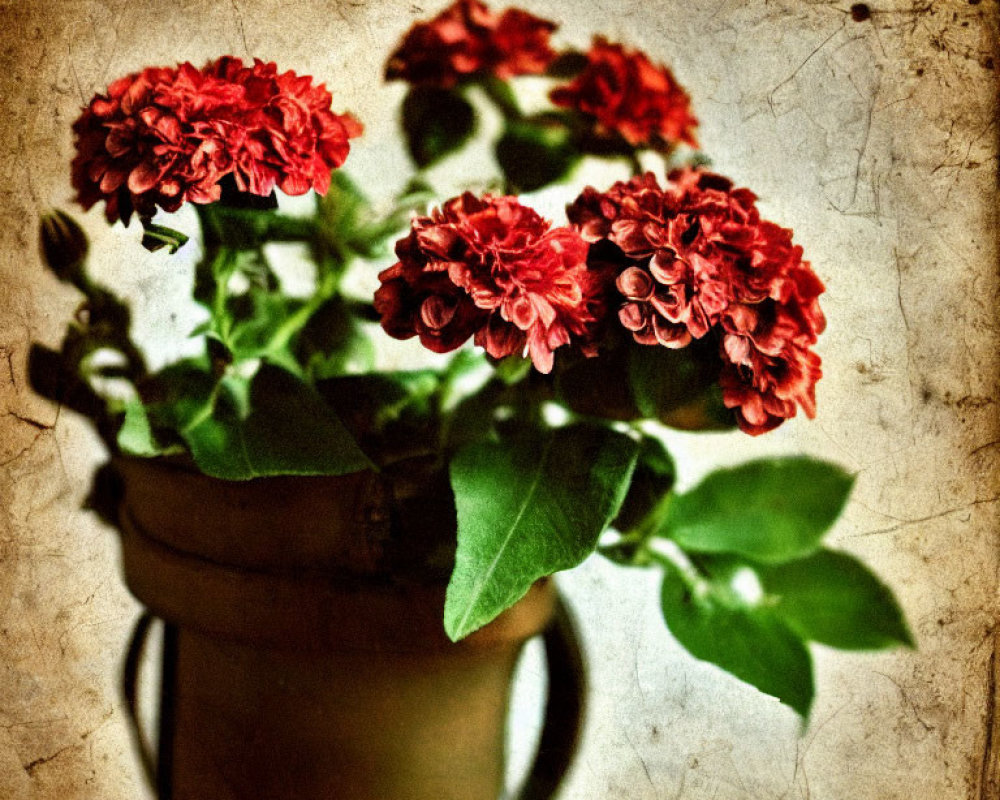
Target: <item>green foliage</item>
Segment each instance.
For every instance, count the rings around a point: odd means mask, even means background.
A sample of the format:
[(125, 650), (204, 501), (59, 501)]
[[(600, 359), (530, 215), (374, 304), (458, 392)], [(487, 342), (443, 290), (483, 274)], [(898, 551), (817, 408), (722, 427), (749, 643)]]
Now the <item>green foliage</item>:
[(598, 538), (623, 501), (637, 458), (638, 446), (631, 438), (604, 427), (579, 424), (546, 432), (530, 431), (512, 441), (481, 441), (464, 446), (452, 459), (450, 470), (458, 518), (458, 545), (455, 568), (446, 594), (445, 627), (450, 638), (458, 640), (492, 620), (522, 597), (537, 578), (577, 565), (595, 550)]
[(154, 224), (147, 220), (142, 220), (143, 234), (141, 241), (143, 247), (152, 252), (159, 250), (165, 246), (172, 255), (188, 241), (189, 237), (185, 234), (165, 226)]
[(820, 548), (821, 537), (840, 514), (854, 479), (834, 465), (805, 457), (762, 460), (711, 473), (691, 491), (670, 497), (653, 510), (663, 514), (656, 522), (654, 534), (674, 540), (663, 550), (652, 544), (649, 555), (665, 569), (662, 599), (665, 621), (676, 639), (696, 657), (716, 664), (806, 716), (813, 694), (810, 660), (804, 645), (810, 641), (844, 649), (875, 649), (914, 643), (891, 591), (852, 556)]
[(323, 398), (354, 431), (373, 433), (383, 432), (387, 425), (401, 421), (430, 428), (432, 422), (431, 417), (436, 410), (434, 400), (440, 387), (441, 377), (434, 370), (414, 370), (359, 374), (340, 377), (320, 382), (317, 387)]
[(628, 365), (628, 380), (636, 407), (643, 418), (661, 419), (673, 411), (698, 399), (717, 382), (719, 364), (717, 354), (719, 345), (710, 336), (702, 340), (696, 340), (683, 349), (672, 349), (659, 346), (629, 346), (626, 356)]
[(803, 457), (789, 457), (760, 460), (712, 473), (693, 489), (674, 498), (659, 534), (673, 539), (687, 551), (705, 553), (733, 553), (764, 563), (778, 563), (807, 555), (818, 548), (821, 537), (839, 516), (853, 484), (853, 477), (830, 463)]
[(117, 439), (118, 446), (123, 453), (139, 457), (155, 457), (165, 454), (169, 448), (160, 443), (154, 434), (150, 420), (145, 408), (140, 400), (134, 399), (126, 404), (123, 422), (118, 432)]
[(406, 227), (409, 213), (427, 200), (427, 190), (412, 184), (404, 188), (391, 212), (382, 218), (376, 215), (368, 199), (344, 171), (338, 170), (332, 174), (330, 187), (326, 195), (317, 197), (316, 235), (312, 241), (313, 256), (321, 272), (332, 270), (342, 272), (355, 257), (370, 259), (377, 258), (385, 254), (387, 241)]
[[(668, 627), (683, 646), (806, 715), (813, 697), (809, 641), (852, 650), (913, 643), (891, 591), (852, 556), (821, 548), (821, 539), (842, 511), (853, 478), (831, 464), (800, 457), (764, 460), (712, 473), (690, 491), (675, 493), (675, 462), (662, 442), (610, 421), (652, 419), (684, 429), (718, 429), (733, 425), (733, 414), (721, 403), (719, 339), (711, 334), (680, 350), (638, 346), (624, 329), (607, 331), (600, 358), (560, 357), (553, 375), (541, 375), (519, 354), (495, 363), (462, 349), (442, 369), (376, 372), (370, 324), (379, 320), (371, 301), (354, 301), (342, 293), (343, 278), (356, 259), (382, 259), (411, 212), (439, 199), (419, 175), (399, 192), (391, 209), (378, 214), (358, 186), (340, 169), (310, 216), (280, 214), (274, 198), (239, 193), (233, 178), (224, 180), (219, 202), (195, 205), (201, 224), (203, 257), (196, 266), (194, 296), (209, 318), (193, 332), (206, 344), (201, 357), (178, 361), (151, 375), (130, 336), (131, 317), (126, 303), (90, 279), (84, 268), (88, 245), (81, 227), (60, 211), (42, 218), (42, 256), (55, 277), (79, 289), (84, 298), (57, 351), (35, 343), (29, 354), (29, 377), (36, 391), (93, 419), (110, 449), (146, 458), (186, 452), (205, 474), (235, 481), (273, 475), (333, 475), (374, 468), (405, 475), (416, 462), (440, 478), (447, 465), (457, 518), (457, 552), (445, 602), (445, 631), (457, 641), (491, 621), (525, 595), (535, 580), (583, 562), (612, 521), (622, 537), (601, 551), (622, 564), (663, 566), (662, 610)], [(500, 112), (503, 128), (495, 152), (508, 192), (533, 191), (565, 179), (585, 155), (628, 160), (636, 171), (643, 169), (635, 146), (575, 111), (523, 114), (511, 82), (477, 74), (452, 91), (416, 86), (405, 97), (401, 119), (411, 157), (421, 170), (464, 147), (477, 125), (476, 112), (463, 93), (475, 85)], [(289, 297), (268, 261), (267, 244), (299, 243), (315, 264), (316, 282), (309, 297)], [(97, 474), (90, 503), (113, 522), (121, 489), (111, 469)], [(188, 236), (143, 218), (143, 246), (175, 252)], [(587, 62), (582, 52), (566, 52), (552, 63), (548, 77), (571, 79)], [(617, 247), (605, 241), (589, 250), (592, 263), (621, 259)], [(553, 403), (570, 413), (571, 425), (553, 428), (544, 422)], [(102, 391), (109, 378), (132, 382), (137, 398)], [(107, 350), (117, 356), (111, 364), (94, 356)]]
[(195, 362), (186, 362), (159, 376), (162, 399), (144, 408), (138, 404), (130, 404), (117, 442), (124, 452), (145, 457), (161, 453), (172, 434), (186, 444), (199, 468), (207, 475), (232, 480), (242, 480), (273, 475), (336, 475), (373, 467), (336, 414), (311, 387), (283, 369), (264, 363), (250, 379), (230, 374), (217, 381)]
[(461, 147), (473, 133), (476, 123), (475, 112), (471, 105), (458, 91), (418, 86), (411, 89), (404, 100), (402, 108), (402, 124), (410, 156), (419, 168), (425, 168)]
[(618, 514), (613, 523), (614, 527), (621, 531), (626, 531), (639, 525), (672, 488), (676, 477), (676, 469), (673, 459), (662, 442), (654, 437), (646, 436), (641, 439), (637, 465), (627, 495)]
[(546, 113), (523, 119), (508, 119), (504, 132), (496, 146), (496, 157), (508, 184), (515, 191), (533, 191), (563, 179), (579, 161), (582, 156), (574, 144), (572, 132), (562, 115), (555, 113)]
[(663, 615), (673, 636), (695, 656), (715, 664), (792, 707), (804, 717), (808, 712), (813, 692), (810, 662), (804, 645), (811, 641), (843, 649), (880, 649), (914, 643), (892, 593), (856, 559), (847, 554), (824, 549), (802, 558), (774, 565), (754, 563), (733, 555), (695, 556), (656, 559), (665, 569), (662, 597)]
[(740, 573), (736, 570), (723, 571), (713, 576), (705, 576), (679, 566), (671, 560), (662, 559), (665, 575), (661, 597), (662, 609), (667, 626), (676, 639), (695, 657), (716, 664), (742, 680), (775, 697), (805, 717), (808, 713), (814, 694), (811, 660), (807, 647), (771, 607), (748, 599), (735, 590), (732, 582)]
[(773, 600), (775, 612), (803, 638), (841, 649), (879, 649), (899, 645), (913, 646), (914, 642), (892, 593), (886, 586), (855, 558), (845, 553), (823, 549), (803, 558), (775, 565), (758, 565), (756, 569), (765, 594)]
[(337, 475), (361, 470), (372, 466), (336, 415), (310, 387), (282, 369), (264, 364), (250, 381), (236, 377), (219, 383), (213, 401), (188, 418), (180, 431), (198, 465), (207, 475), (233, 480), (241, 480), (272, 475)]
[(350, 373), (361, 373), (370, 371), (374, 364), (374, 345), (357, 320), (346, 301), (338, 294), (323, 302), (298, 334), (294, 348), (296, 359), (314, 382)]

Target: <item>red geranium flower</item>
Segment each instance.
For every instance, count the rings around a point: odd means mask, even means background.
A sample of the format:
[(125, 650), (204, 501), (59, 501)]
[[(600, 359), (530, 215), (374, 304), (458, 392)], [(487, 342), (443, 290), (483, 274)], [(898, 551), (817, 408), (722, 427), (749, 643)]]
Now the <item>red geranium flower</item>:
[(667, 187), (661, 188), (652, 173), (616, 184), (605, 194), (588, 187), (568, 209), (568, 217), (588, 241), (608, 240), (619, 248), (622, 255), (616, 286), (622, 299), (617, 315), (638, 343), (682, 347), (714, 330), (720, 335), (723, 370), (721, 380), (725, 405), (735, 408), (741, 429), (756, 434), (772, 429), (802, 406), (809, 417), (815, 414), (814, 385), (821, 374), (819, 357), (809, 350), (826, 324), (817, 300), (824, 287), (792, 241), (792, 232), (760, 218), (752, 192), (735, 188), (727, 178), (703, 171), (687, 169), (671, 173)]
[(73, 182), (84, 209), (105, 199), (107, 220), (128, 222), (133, 210), (150, 218), (159, 207), (172, 212), (185, 202), (210, 203), (220, 198), (219, 180), (231, 173), (239, 190), (265, 197), (276, 187), (293, 196), (313, 189), (324, 194), (329, 187), (330, 171), (343, 163), (349, 150), (349, 139), (362, 133), (360, 124), (349, 115), (337, 115), (330, 110), (332, 97), (323, 85), (313, 86), (311, 78), (290, 72), (279, 74), (275, 65), (257, 60), (250, 68), (237, 59), (225, 56), (199, 70), (187, 63), (171, 68), (149, 68), (111, 83), (106, 94), (96, 96), (75, 123), (77, 154), (73, 162)]
[(539, 372), (551, 372), (555, 348), (572, 343), (593, 355), (593, 333), (603, 314), (604, 282), (586, 266), (587, 244), (572, 228), (556, 228), (513, 197), (476, 197), (468, 193), (447, 202), (430, 216), (414, 219), (410, 235), (397, 243), (396, 252), (399, 262), (380, 274), (381, 285), (374, 298), (384, 329), (397, 339), (418, 335), (423, 345), (439, 353), (455, 349), (471, 337), (497, 359), (518, 352), (527, 352)]
[(653, 64), (646, 55), (638, 51), (629, 51), (618, 44), (612, 44), (602, 37), (596, 37), (587, 55), (587, 66), (570, 84), (552, 90), (550, 97), (553, 103), (593, 116), (604, 131), (619, 134), (633, 146), (646, 145), (663, 149), (682, 142), (694, 147), (698, 145), (693, 131), (698, 122), (690, 111), (690, 99), (666, 66)]
[(386, 79), (401, 79), (413, 84), (450, 88), (467, 76), (479, 73), (492, 75), (505, 79), (518, 75), (543, 73), (556, 55), (549, 43), (549, 37), (557, 25), (518, 9), (508, 9), (498, 16), (479, 0), (458, 0), (429, 22), (415, 24), (389, 59), (386, 69)]

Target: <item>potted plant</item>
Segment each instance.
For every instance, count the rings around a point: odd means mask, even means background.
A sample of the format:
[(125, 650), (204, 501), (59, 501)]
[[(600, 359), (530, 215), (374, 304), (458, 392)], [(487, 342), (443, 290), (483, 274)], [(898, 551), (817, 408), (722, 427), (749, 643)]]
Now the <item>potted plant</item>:
[[(92, 418), (112, 458), (96, 475), (90, 505), (121, 530), (126, 580), (135, 594), (171, 626), (160, 777), (163, 797), (493, 797), (499, 790), (504, 712), (511, 673), (522, 642), (548, 627), (558, 604), (550, 577), (597, 553), (626, 567), (663, 571), (662, 610), (669, 631), (689, 650), (807, 716), (814, 691), (808, 641), (850, 649), (912, 643), (890, 591), (855, 558), (821, 545), (849, 494), (852, 478), (835, 465), (804, 457), (760, 459), (710, 474), (687, 492), (674, 489), (678, 471), (657, 426), (764, 434), (798, 413), (814, 414), (823, 285), (786, 228), (762, 218), (754, 194), (706, 168), (689, 99), (668, 68), (598, 35), (587, 52), (553, 49), (554, 23), (513, 8), (497, 14), (475, 0), (461, 0), (408, 32), (387, 61), (386, 78), (410, 84), (399, 117), (416, 172), (375, 204), (345, 174), (349, 150), (364, 143), (360, 122), (334, 110), (326, 87), (269, 63), (224, 57), (203, 66), (150, 67), (112, 83), (77, 119), (72, 180), (83, 208), (103, 203), (108, 223), (139, 221), (142, 245), (169, 258), (192, 234), (174, 229), (164, 215), (190, 205), (201, 223), (192, 297), (203, 310), (198, 351), (153, 370), (132, 339), (128, 302), (87, 274), (87, 239), (71, 216), (58, 210), (44, 219), (41, 245), (52, 272), (84, 295), (59, 350), (34, 345), (29, 367), (36, 391)], [(431, 180), (475, 138), (489, 137), (499, 174), (490, 190), (440, 197)], [(274, 243), (297, 243), (308, 255), (304, 292), (271, 255)], [(527, 192), (567, 190), (565, 220), (551, 222), (533, 208)], [(407, 368), (384, 368), (377, 352), (390, 339), (415, 340)], [(541, 763), (529, 793), (553, 789), (573, 732), (571, 723), (555, 767)], [(539, 110), (524, 110), (520, 75), (551, 84)], [(596, 188), (585, 177), (595, 159), (622, 169), (620, 179)], [(280, 211), (276, 194), (315, 196), (310, 214)], [(552, 635), (549, 655), (572, 662), (572, 642)]]

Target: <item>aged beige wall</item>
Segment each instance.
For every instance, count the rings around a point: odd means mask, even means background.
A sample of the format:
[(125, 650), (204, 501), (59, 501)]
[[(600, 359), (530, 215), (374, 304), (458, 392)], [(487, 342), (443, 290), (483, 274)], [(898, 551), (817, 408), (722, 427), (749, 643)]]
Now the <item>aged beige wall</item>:
[[(857, 489), (833, 539), (884, 575), (902, 601), (919, 644), (918, 650), (882, 655), (817, 652), (819, 694), (811, 723), (802, 731), (792, 713), (681, 652), (655, 615), (656, 580), (590, 562), (562, 583), (580, 616), (593, 671), (590, 722), (581, 755), (563, 795), (566, 800), (621, 798), (716, 800), (999, 800), (1000, 729), (996, 720), (998, 531), (997, 182), (997, 0), (874, 0), (868, 20), (847, 2), (626, 0), (524, 0), (525, 7), (563, 22), (562, 40), (583, 46), (594, 30), (637, 45), (671, 64), (693, 95), (704, 145), (719, 169), (760, 194), (765, 214), (792, 227), (828, 287), (819, 419), (794, 421), (766, 438), (672, 436), (689, 482), (710, 465), (767, 453), (805, 451), (836, 460), (858, 473)], [(0, 798), (133, 800), (144, 796), (116, 690), (121, 653), (137, 607), (120, 585), (115, 536), (80, 510), (91, 468), (102, 458), (98, 440), (78, 418), (32, 396), (23, 375), (28, 341), (56, 342), (76, 298), (40, 270), (35, 233), (40, 211), (69, 201), (70, 124), (85, 101), (115, 78), (148, 64), (200, 63), (219, 54), (258, 55), (327, 81), (338, 109), (353, 108), (369, 127), (348, 164), (377, 193), (380, 179), (405, 165), (391, 125), (399, 88), (382, 88), (378, 72), (387, 49), (410, 22), (436, 11), (437, 3), (232, 0), (10, 0), (1, 3), (0, 97), (0, 177), (0, 767)], [(185, 325), (166, 290), (184, 291), (183, 263), (141, 253), (131, 231), (107, 230), (97, 212), (86, 217), (102, 276), (128, 288), (155, 344)]]

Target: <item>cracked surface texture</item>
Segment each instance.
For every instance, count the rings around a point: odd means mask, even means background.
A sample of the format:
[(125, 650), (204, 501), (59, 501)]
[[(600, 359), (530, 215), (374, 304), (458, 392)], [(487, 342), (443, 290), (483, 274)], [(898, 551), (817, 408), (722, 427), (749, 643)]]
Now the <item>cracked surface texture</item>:
[[(656, 615), (656, 579), (593, 561), (561, 581), (580, 618), (591, 667), (590, 722), (563, 799), (780, 800), (999, 800), (1000, 736), (994, 714), (998, 640), (998, 380), (997, 1), (881, 0), (867, 4), (793, 0), (682, 2), (678, 0), (592, 0), (585, 15), (570, 0), (524, 0), (525, 9), (561, 21), (559, 41), (585, 46), (594, 31), (637, 46), (669, 64), (692, 96), (702, 144), (718, 170), (760, 194), (763, 213), (791, 228), (829, 289), (822, 302), (830, 324), (818, 347), (824, 361), (816, 422), (797, 419), (764, 438), (671, 436), (687, 485), (711, 466), (773, 453), (805, 452), (837, 461), (859, 474), (854, 495), (832, 535), (833, 545), (856, 554), (881, 574), (900, 597), (919, 649), (871, 656), (816, 649), (818, 699), (804, 731), (790, 711), (682, 653)], [(438, 5), (368, 1), (153, 0), (1, 1), (0, 96), (4, 97), (0, 260), (0, 796), (11, 800), (133, 800), (144, 795), (116, 687), (125, 640), (138, 608), (121, 584), (115, 535), (80, 509), (101, 444), (82, 421), (31, 394), (24, 373), (29, 340), (55, 345), (77, 302), (74, 291), (42, 272), (36, 245), (38, 214), (51, 205), (70, 207), (71, 123), (84, 102), (116, 77), (150, 64), (199, 63), (223, 53), (267, 58), (328, 83), (337, 110), (352, 109), (368, 126), (346, 166), (371, 190), (406, 167), (393, 120), (403, 87), (381, 85), (382, 58), (411, 23), (435, 13)], [(176, 261), (140, 250), (136, 227), (108, 229), (96, 208), (84, 218), (100, 278), (128, 290), (152, 349), (187, 335), (191, 312), (167, 304), (187, 293), (191, 254)]]

